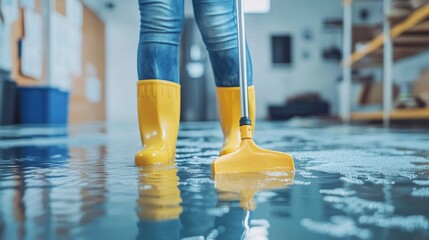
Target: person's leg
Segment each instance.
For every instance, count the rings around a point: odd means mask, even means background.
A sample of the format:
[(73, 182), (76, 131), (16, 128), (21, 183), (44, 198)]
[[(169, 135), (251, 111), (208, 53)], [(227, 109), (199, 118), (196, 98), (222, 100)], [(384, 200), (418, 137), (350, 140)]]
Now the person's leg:
[[(237, 25), (235, 9), (235, 0), (193, 0), (194, 10), (196, 20), (209, 53), (212, 66), (214, 72), (217, 89), (218, 111), (220, 121), (224, 136), (224, 143), (219, 155), (223, 155), (234, 151), (238, 148), (240, 141), (239, 121), (241, 117), (239, 79), (239, 67)], [(254, 88), (252, 85), (252, 69), (251, 58), (247, 47), (247, 71), (249, 90), (249, 105), (251, 118), (254, 126), (255, 118), (255, 99)]]
[(136, 154), (135, 159), (135, 163), (140, 166), (145, 165), (157, 164), (169, 162), (174, 160), (179, 126), (180, 114), (180, 92), (178, 62), (178, 49), (180, 34), (183, 26), (184, 10), (183, 0), (139, 0), (139, 5), (141, 17), (141, 21), (140, 38), (138, 52), (138, 76), (140, 80), (137, 85), (138, 93), (138, 113), (140, 132), (143, 149)]
[(179, 83), (178, 54), (180, 35), (183, 29), (184, 13), (184, 0), (139, 0), (139, 6), (141, 19), (140, 26), (140, 36), (138, 50), (138, 76), (140, 80), (151, 79), (159, 79)]
[[(235, 0), (193, 0), (194, 11), (196, 20), (209, 53), (212, 66), (215, 75), (216, 87), (235, 87), (239, 86), (239, 69), (237, 33), (237, 25), (235, 9)], [(251, 56), (247, 47), (248, 85), (252, 86), (252, 69)]]

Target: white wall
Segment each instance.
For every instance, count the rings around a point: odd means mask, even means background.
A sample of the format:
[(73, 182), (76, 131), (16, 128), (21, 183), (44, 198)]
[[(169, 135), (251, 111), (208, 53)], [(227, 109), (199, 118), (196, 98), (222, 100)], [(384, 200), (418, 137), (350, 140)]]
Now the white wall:
[[(268, 104), (282, 104), (289, 97), (303, 92), (314, 91), (318, 92), (329, 101), (336, 113), (336, 80), (341, 72), (338, 63), (325, 63), (321, 56), (323, 47), (328, 47), (334, 36), (323, 32), (323, 19), (342, 16), (341, 1), (335, 0), (272, 0), (271, 10), (269, 14), (247, 15), (247, 35), (253, 58), (254, 76), (254, 81), (257, 88), (257, 118), (266, 118)], [(114, 122), (136, 120), (136, 84), (137, 79), (136, 64), (136, 54), (138, 41), (139, 19), (137, 1), (116, 1), (116, 6), (113, 11), (103, 12), (103, 17), (106, 21), (107, 53), (107, 110), (108, 120)], [(271, 45), (270, 34), (289, 33), (293, 35), (293, 44), (294, 48), (293, 57), (294, 64), (290, 67), (272, 67), (271, 62)], [(312, 41), (307, 42), (303, 41), (302, 32), (306, 29), (311, 30), (313, 37)], [(188, 16), (192, 13), (191, 0), (186, 0), (186, 11)], [(307, 61), (302, 58), (302, 51), (308, 51), (311, 55)]]
[(137, 52), (139, 32), (139, 14), (137, 1), (118, 1), (113, 10), (107, 10), (102, 14), (106, 22), (106, 65), (107, 83), (106, 87), (107, 103), (107, 120), (113, 122), (127, 122), (131, 120), (137, 121), (136, 108), (137, 110), (136, 97), (137, 92), (136, 87), (136, 83), (138, 79), (137, 72)]
[(12, 64), (12, 60), (11, 45), (11, 34), (12, 32), (10, 23), (0, 22), (0, 68), (4, 69), (5, 70), (11, 70)]
[[(246, 19), (248, 40), (253, 60), (254, 76), (257, 98), (257, 112), (259, 118), (264, 118), (267, 114), (267, 105), (284, 103), (286, 98), (304, 92), (315, 91), (330, 102), (334, 113), (337, 112), (337, 103), (336, 80), (340, 75), (340, 68), (338, 63), (325, 62), (321, 56), (323, 48), (330, 46), (333, 36), (323, 31), (323, 22), (326, 18), (341, 17), (342, 13), (341, 1), (331, 0), (272, 0), (271, 10), (270, 14), (248, 15)], [(270, 34), (290, 33), (293, 37), (293, 63), (291, 67), (274, 67), (271, 63), (271, 45)], [(311, 30), (313, 37), (312, 41), (303, 41), (302, 34), (305, 29)], [(310, 53), (310, 59), (305, 60), (302, 55), (304, 50)]]

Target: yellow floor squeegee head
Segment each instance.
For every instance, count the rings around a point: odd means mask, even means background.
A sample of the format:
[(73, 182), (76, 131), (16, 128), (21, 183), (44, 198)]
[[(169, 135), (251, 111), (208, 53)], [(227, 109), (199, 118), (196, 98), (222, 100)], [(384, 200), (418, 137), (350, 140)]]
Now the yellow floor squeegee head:
[(220, 157), (213, 162), (212, 167), (213, 175), (222, 174), (243, 173), (266, 172), (274, 171), (272, 172), (289, 171), (294, 170), (294, 162), (292, 156), (288, 154), (264, 149), (259, 147), (254, 143), (251, 128), (251, 120), (249, 116), (249, 112), (247, 72), (247, 63), (244, 16), (243, 5), (242, 0), (236, 0), (238, 42), (239, 54), (239, 65), (241, 105), (242, 117), (240, 120), (240, 124), (241, 142), (239, 147), (236, 151)]

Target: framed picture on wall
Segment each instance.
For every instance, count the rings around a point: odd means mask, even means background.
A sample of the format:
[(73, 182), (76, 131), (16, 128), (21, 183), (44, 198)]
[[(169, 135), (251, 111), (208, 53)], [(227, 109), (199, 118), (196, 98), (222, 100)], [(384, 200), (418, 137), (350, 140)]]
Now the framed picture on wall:
[(272, 63), (272, 64), (277, 65), (290, 65), (293, 63), (292, 54), (292, 38), (290, 34), (286, 34), (282, 35), (272, 35), (271, 38)]

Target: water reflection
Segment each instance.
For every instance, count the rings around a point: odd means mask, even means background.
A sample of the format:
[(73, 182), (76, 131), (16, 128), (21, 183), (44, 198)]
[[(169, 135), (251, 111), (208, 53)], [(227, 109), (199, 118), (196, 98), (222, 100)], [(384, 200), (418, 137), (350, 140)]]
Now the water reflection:
[(288, 172), (255, 173), (237, 174), (231, 174), (217, 175), (215, 178), (215, 187), (219, 192), (219, 199), (223, 201), (240, 200), (240, 206), (245, 210), (255, 210), (256, 206), (254, 199), (255, 193), (265, 190), (286, 188), (289, 185), (293, 184), (294, 174), (293, 170)]
[[(230, 211), (217, 221), (222, 225), (217, 227), (222, 230), (219, 234), (219, 239), (268, 239), (268, 232), (269, 224), (268, 220), (260, 219), (259, 220), (253, 219), (252, 212), (256, 209), (257, 205), (255, 201), (255, 194), (262, 191), (285, 188), (293, 183), (294, 175), (293, 171), (287, 172), (255, 173), (237, 174), (216, 175), (215, 179), (215, 188), (217, 189), (220, 204), (226, 204), (230, 206)], [(239, 202), (240, 209), (233, 204)]]
[(286, 234), (292, 239), (429, 239), (429, 214), (426, 210), (429, 196), (429, 153), (427, 149), (428, 133), (404, 133), (364, 128), (318, 128), (302, 130), (274, 124), (259, 125), (262, 130), (257, 138), (263, 147), (288, 152), (300, 149), (292, 154), (297, 160), (296, 176), (271, 175), (253, 178), (238, 176), (212, 178), (210, 167), (222, 143), (220, 130), (213, 124), (200, 125), (193, 123), (179, 134), (176, 165), (154, 169), (137, 169), (131, 160), (138, 147), (138, 130), (126, 126), (120, 127), (115, 125), (112, 131), (106, 132), (93, 126), (85, 127), (73, 134), (65, 135), (66, 129), (43, 129), (23, 128), (9, 130), (0, 128), (0, 239), (233, 239), (284, 239)]
[(137, 214), (139, 218), (138, 227), (139, 231), (137, 239), (179, 239), (180, 224), (179, 220), (179, 216), (182, 211), (180, 204), (182, 201), (178, 185), (177, 168), (173, 165), (168, 166), (163, 166), (147, 167), (139, 169), (139, 183), (138, 187), (139, 191), (139, 196), (137, 200)]
[[(50, 177), (50, 169), (63, 165), (67, 162), (68, 149), (64, 146), (59, 145), (57, 146), (24, 146), (6, 149), (1, 149), (0, 154), (2, 173), (0, 177), (2, 185), (3, 192), (2, 211), (10, 212), (10, 218), (3, 218), (1, 211), (0, 214), (0, 236), (4, 235), (8, 232), (13, 235), (17, 239), (43, 239), (49, 234), (52, 218), (51, 196), (52, 190), (52, 185)], [(35, 233), (28, 232), (28, 226), (34, 226), (38, 229)]]
[[(107, 190), (106, 186), (107, 176), (105, 163), (106, 147), (104, 146), (100, 146), (96, 148), (71, 148), (70, 151), (71, 159), (70, 166), (70, 170), (74, 170), (78, 172), (78, 178), (83, 184), (79, 191), (79, 195), (81, 199), (81, 205), (79, 208), (81, 215), (78, 225), (85, 225), (89, 224), (95, 220), (106, 215), (107, 211), (105, 204), (107, 199)], [(69, 229), (63, 229), (68, 233)]]
[(197, 174), (193, 176), (200, 180), (190, 181), (194, 184), (189, 185), (184, 182), (179, 183), (178, 170), (173, 164), (168, 166), (147, 167), (139, 169), (138, 185), (137, 214), (139, 218), (137, 239), (181, 239), (185, 238), (196, 239), (247, 239), (267, 237), (269, 224), (268, 220), (260, 219), (253, 219), (252, 214), (256, 207), (254, 197), (258, 192), (274, 189), (283, 189), (293, 183), (294, 173), (290, 172), (283, 173), (224, 175), (217, 176), (215, 180), (215, 190), (211, 181), (201, 181)]
[[(80, 226), (86, 226), (95, 220), (106, 215), (106, 188), (105, 155), (106, 150), (104, 146), (93, 148), (68, 148), (65, 144), (55, 146), (23, 146), (0, 151), (2, 159), (2, 169), (9, 171), (10, 176), (3, 174), (2, 187), (7, 206), (2, 206), (2, 211), (10, 207), (12, 219), (3, 218), (0, 211), (0, 235), (13, 236), (17, 239), (45, 239), (50, 236), (63, 237), (67, 238), (73, 236), (73, 230)], [(81, 186), (77, 188), (67, 186), (71, 183), (77, 183)]]

